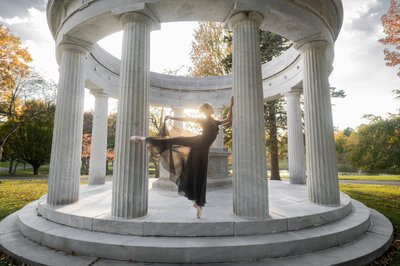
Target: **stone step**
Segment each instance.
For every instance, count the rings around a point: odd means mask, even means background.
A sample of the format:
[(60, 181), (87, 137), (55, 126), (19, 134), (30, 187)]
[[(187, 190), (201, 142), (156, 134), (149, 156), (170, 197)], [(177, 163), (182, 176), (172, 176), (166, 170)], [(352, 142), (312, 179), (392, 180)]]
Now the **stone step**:
[(199, 263), (232, 262), (246, 261), (250, 258), (254, 260), (258, 260), (298, 255), (330, 248), (353, 241), (363, 236), (370, 226), (370, 213), (369, 209), (357, 201), (352, 201), (352, 213), (338, 221), (308, 229), (261, 235), (243, 236), (197, 237), (150, 237), (123, 235), (87, 231), (60, 225), (46, 220), (36, 215), (36, 209), (23, 209), (19, 214), (19, 228), (23, 235), (37, 243), (63, 251), (91, 257), (98, 257), (119, 260), (147, 262), (170, 263)]
[[(351, 242), (341, 245), (320, 251), (293, 256), (270, 259), (259, 261), (249, 261), (242, 263), (217, 263), (221, 265), (239, 266), (243, 265), (254, 266), (266, 266), (270, 265), (279, 266), (297, 266), (306, 265), (313, 266), (336, 265), (365, 265), (371, 262), (384, 253), (390, 245), (392, 239), (393, 229), (391, 223), (381, 214), (371, 209), (371, 225), (367, 232), (359, 238)], [(140, 266), (149, 265), (146, 263), (136, 263), (124, 261), (74, 255), (48, 248), (38, 244), (24, 237), (17, 231), (18, 213), (14, 213), (3, 220), (0, 224), (0, 246), (1, 250), (23, 262), (33, 265), (50, 265), (54, 266), (73, 265), (120, 266), (124, 266), (131, 265)], [(151, 265), (158, 266), (170, 266), (175, 264), (162, 264), (158, 263)], [(201, 265), (218, 265), (213, 263)]]
[[(90, 265), (97, 261), (98, 259), (94, 257), (78, 256), (73, 255), (73, 254), (55, 250), (41, 245), (26, 238), (18, 230), (17, 225), (19, 212), (16, 212), (2, 220), (0, 224), (0, 250), (6, 254), (16, 259), (29, 265), (50, 265), (55, 266)], [(34, 204), (24, 208), (35, 208)]]

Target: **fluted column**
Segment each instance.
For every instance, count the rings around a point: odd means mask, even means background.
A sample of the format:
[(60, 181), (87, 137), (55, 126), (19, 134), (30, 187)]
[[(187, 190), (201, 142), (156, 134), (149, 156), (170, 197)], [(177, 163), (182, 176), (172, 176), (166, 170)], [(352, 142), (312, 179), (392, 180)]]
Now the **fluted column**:
[(84, 101), (84, 63), (87, 52), (85, 47), (73, 44), (62, 44), (59, 48), (61, 51), (60, 72), (57, 97), (57, 102), (54, 126), (48, 186), (48, 192), (47, 203), (56, 205), (69, 204), (78, 201), (79, 197), (80, 174), (82, 141), (83, 115)]
[[(221, 125), (219, 128), (219, 132), (216, 139), (215, 140), (212, 145), (213, 148), (222, 149), (224, 148), (224, 135), (223, 128)], [(223, 118), (222, 117), (222, 108), (215, 108), (215, 117), (217, 117), (219, 119)]]
[(92, 131), (91, 153), (90, 157), (89, 170), (89, 185), (97, 185), (105, 183), (106, 169), (107, 138), (108, 112), (108, 96), (105, 94), (96, 93), (98, 94), (94, 94), (95, 100), (94, 115)]
[(148, 206), (148, 158), (145, 143), (130, 142), (130, 136), (135, 135), (146, 136), (148, 133), (148, 114), (149, 106), (148, 101), (150, 45), (150, 40), (151, 20), (145, 15), (133, 12), (122, 15), (121, 20), (123, 24), (123, 41), (121, 61), (120, 84), (118, 99), (118, 111), (116, 135), (116, 157), (114, 167), (114, 175), (112, 197), (112, 215), (116, 217), (127, 218), (131, 218), (143, 216), (147, 214)]
[[(172, 107), (173, 116), (178, 117), (183, 117), (184, 115), (184, 108), (182, 107)], [(179, 128), (183, 128), (183, 122), (181, 121), (173, 120), (173, 125), (179, 127)]]
[(293, 91), (286, 94), (287, 102), (287, 116), (288, 138), (288, 152), (289, 174), (289, 179), (291, 184), (306, 184), (305, 169), (305, 163), (304, 144), (302, 126), (300, 103), (300, 92)]
[(265, 140), (263, 109), (263, 94), (261, 74), (261, 67), (259, 37), (259, 26), (263, 18), (259, 13), (253, 12), (242, 12), (236, 14), (230, 18), (229, 23), (233, 31), (233, 92), (235, 104), (233, 111), (233, 173), (234, 177), (233, 208), (236, 215), (252, 218), (264, 218), (269, 216), (268, 191)]
[(325, 205), (336, 205), (340, 204), (337, 167), (333, 131), (333, 125), (331, 103), (328, 76), (328, 67), (326, 57), (326, 50), (328, 43), (324, 41), (314, 41), (304, 45), (299, 49), (302, 55), (304, 64), (303, 69), (304, 73), (303, 84), (304, 98), (305, 130), (307, 165), (307, 180), (309, 195), (309, 200), (314, 203)]

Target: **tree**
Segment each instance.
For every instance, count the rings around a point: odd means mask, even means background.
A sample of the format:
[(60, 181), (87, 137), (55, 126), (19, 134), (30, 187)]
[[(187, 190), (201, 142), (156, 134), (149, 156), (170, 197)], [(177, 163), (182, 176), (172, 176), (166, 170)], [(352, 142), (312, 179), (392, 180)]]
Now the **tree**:
[(56, 95), (56, 85), (51, 81), (46, 80), (37, 72), (33, 70), (30, 70), (29, 75), (22, 77), (17, 77), (13, 88), (9, 87), (7, 92), (12, 96), (8, 97), (2, 97), (2, 103), (4, 107), (3, 111), (0, 112), (0, 126), (7, 129), (0, 132), (0, 160), (2, 159), (2, 155), (5, 143), (17, 130), (20, 126), (26, 124), (45, 111), (41, 109), (35, 109), (31, 112), (29, 108), (34, 105), (29, 104), (29, 101), (41, 99), (48, 107), (55, 103)]
[(331, 87), (329, 88), (330, 90), (330, 94), (332, 98), (345, 98), (346, 96), (345, 91), (341, 89), (340, 90), (336, 90), (336, 87)]
[(93, 111), (85, 111), (83, 115), (83, 134), (91, 134), (92, 132), (93, 120), (94, 116), (93, 115)]
[[(395, 66), (400, 64), (400, 51), (399, 53), (400, 47), (400, 7), (399, 3), (395, 0), (391, 0), (391, 3), (387, 14), (383, 15), (381, 19), (382, 24), (384, 33), (387, 36), (378, 41), (384, 45), (389, 45), (394, 46), (394, 50), (389, 50), (388, 48), (384, 49), (385, 60), (387, 66)], [(397, 74), (400, 76), (400, 70)]]
[(110, 113), (108, 116), (108, 120), (107, 135), (108, 137), (107, 142), (107, 146), (108, 148), (113, 150), (115, 145), (116, 126), (117, 118), (117, 113)]
[(32, 61), (31, 57), (27, 49), (21, 47), (21, 42), (19, 38), (11, 33), (6, 27), (0, 25), (0, 97), (0, 115), (3, 117), (11, 117), (16, 108), (16, 100), (14, 91), (17, 86), (19, 79), (22, 79), (29, 74), (29, 68), (28, 63)]
[(194, 35), (195, 40), (192, 44), (191, 57), (194, 67), (189, 69), (191, 76), (219, 76), (227, 74), (223, 65), (223, 61), (231, 51), (231, 46), (224, 41), (224, 36), (229, 33), (224, 29), (223, 24), (214, 22), (200, 22), (199, 27), (195, 30)]
[(264, 103), (264, 116), (265, 128), (268, 135), (267, 140), (267, 144), (268, 152), (270, 156), (271, 168), (271, 173), (270, 180), (280, 180), (279, 165), (279, 138), (278, 129), (286, 130), (287, 121), (287, 117), (285, 107), (285, 102), (283, 98), (271, 101)]
[(347, 157), (348, 149), (350, 141), (350, 137), (352, 133), (353, 135), (354, 130), (350, 128), (347, 128), (342, 131), (335, 131), (334, 134), (335, 145), (336, 151), (337, 163), (338, 171), (343, 172), (355, 172), (358, 170), (356, 167), (352, 166)]
[(112, 149), (108, 148), (106, 154), (106, 169), (107, 173), (109, 171), (108, 166), (109, 166), (108, 163), (111, 162), (112, 166), (115, 158), (115, 154), (114, 149)]
[[(392, 91), (395, 96), (395, 98), (393, 99), (398, 100), (400, 101), (400, 89), (396, 89)], [(400, 115), (400, 107), (398, 110), (398, 114)]]
[(53, 123), (55, 111), (55, 104), (49, 105), (45, 102), (41, 100), (34, 100), (26, 103), (27, 112), (23, 115), (32, 118), (20, 125), (12, 136), (8, 145), (10, 148), (12, 154), (17, 160), (28, 163), (32, 166), (34, 175), (38, 175), (40, 167), (50, 161), (53, 127)]
[(91, 138), (92, 138), (91, 134), (83, 134), (82, 139), (82, 143), (81, 162), (82, 162), (81, 167), (81, 173), (86, 175), (89, 174), (89, 166), (91, 151)]
[(370, 124), (359, 126), (350, 136), (348, 140), (346, 159), (353, 165), (366, 172), (379, 172), (386, 171), (390, 173), (400, 173), (400, 115), (393, 115), (386, 119), (383, 119), (379, 117), (370, 116)]
[(395, 96), (396, 101), (397, 100), (400, 100), (400, 89), (396, 89), (392, 91)]
[[(265, 63), (272, 60), (273, 58), (278, 56), (288, 49), (292, 46), (292, 42), (278, 35), (268, 31), (263, 30), (259, 30), (260, 44), (261, 63)], [(227, 51), (229, 52), (222, 62), (223, 62), (224, 68), (226, 73), (231, 73), (232, 69), (232, 50), (231, 48)], [(223, 41), (225, 42), (228, 47), (232, 47), (232, 33), (228, 32), (224, 37)]]

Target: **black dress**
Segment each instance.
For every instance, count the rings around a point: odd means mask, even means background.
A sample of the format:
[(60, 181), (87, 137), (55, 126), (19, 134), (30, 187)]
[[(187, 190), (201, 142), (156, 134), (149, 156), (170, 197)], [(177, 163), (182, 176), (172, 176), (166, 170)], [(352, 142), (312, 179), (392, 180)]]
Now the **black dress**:
[(160, 154), (160, 161), (164, 167), (169, 170), (171, 179), (177, 184), (179, 193), (196, 202), (197, 205), (204, 206), (206, 197), (207, 175), (208, 158), (210, 146), (216, 138), (218, 133), (220, 122), (210, 117), (196, 119), (196, 123), (200, 124), (202, 128), (202, 134), (189, 137), (173, 137), (167, 136), (166, 126), (164, 125), (162, 136), (158, 137), (150, 137), (145, 139), (150, 145), (153, 155)]

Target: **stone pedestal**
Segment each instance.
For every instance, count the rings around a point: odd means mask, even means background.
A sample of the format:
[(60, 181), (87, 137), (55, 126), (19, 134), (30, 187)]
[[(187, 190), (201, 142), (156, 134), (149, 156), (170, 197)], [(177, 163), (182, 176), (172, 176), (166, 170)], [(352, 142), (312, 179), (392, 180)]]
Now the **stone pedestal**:
[(305, 163), (304, 144), (302, 126), (300, 103), (300, 97), (301, 93), (296, 91), (286, 93), (287, 103), (287, 116), (288, 138), (288, 152), (289, 174), (289, 179), (291, 184), (306, 184), (305, 167)]
[(340, 205), (340, 200), (338, 182), (335, 147), (334, 143), (332, 115), (328, 75), (328, 67), (326, 59), (326, 50), (328, 43), (324, 41), (315, 41), (306, 44), (300, 47), (304, 63), (304, 77), (303, 82), (304, 100), (305, 130), (307, 165), (307, 181), (309, 192), (309, 198), (311, 202), (324, 205)]
[(208, 167), (207, 176), (207, 187), (217, 187), (232, 184), (232, 178), (228, 176), (228, 158), (230, 154), (226, 149), (218, 148), (211, 147), (209, 155)]
[(170, 180), (170, 175), (169, 171), (164, 168), (163, 167), (160, 162), (159, 167), (159, 178), (155, 181), (152, 184), (152, 188), (164, 189), (167, 190), (174, 191), (178, 191), (178, 187), (177, 186), (174, 182)]
[(112, 207), (111, 212), (113, 216), (123, 218), (133, 218), (143, 216), (147, 214), (148, 206), (148, 157), (145, 143), (131, 142), (130, 137), (134, 135), (145, 136), (148, 134), (148, 127), (149, 119), (148, 114), (149, 106), (148, 101), (150, 46), (151, 19), (145, 15), (133, 12), (122, 15), (121, 20), (124, 26), (123, 35), (123, 41), (120, 80), (120, 88), (118, 98), (118, 112), (115, 144), (116, 148), (115, 152), (116, 156), (114, 166), (113, 188)]
[(82, 46), (74, 44), (62, 44), (59, 48), (61, 52), (60, 73), (57, 97), (57, 103), (52, 144), (52, 148), (48, 186), (48, 192), (47, 203), (56, 205), (69, 204), (78, 201), (79, 197), (80, 173), (81, 159), (84, 98), (84, 63), (87, 52), (86, 48)]
[(259, 13), (253, 12), (241, 12), (236, 14), (229, 19), (229, 24), (233, 31), (233, 92), (235, 104), (233, 110), (233, 173), (234, 177), (233, 184), (233, 209), (235, 214), (241, 216), (251, 218), (269, 218), (268, 189), (266, 159), (265, 139), (263, 109), (263, 92), (261, 74), (259, 32), (259, 26), (263, 19)]
[[(232, 179), (228, 175), (228, 157), (230, 153), (223, 149), (215, 148), (211, 148), (209, 155), (208, 167), (207, 176), (207, 187), (218, 187), (227, 185), (232, 184)], [(163, 189), (173, 191), (178, 191), (178, 187), (174, 182), (170, 180), (170, 173), (160, 165), (160, 171), (158, 179), (152, 183), (152, 188)]]
[(97, 185), (105, 183), (106, 169), (107, 136), (108, 114), (108, 96), (104, 94), (95, 94), (95, 103), (93, 124), (92, 131), (91, 153), (90, 157), (89, 170), (89, 185)]

